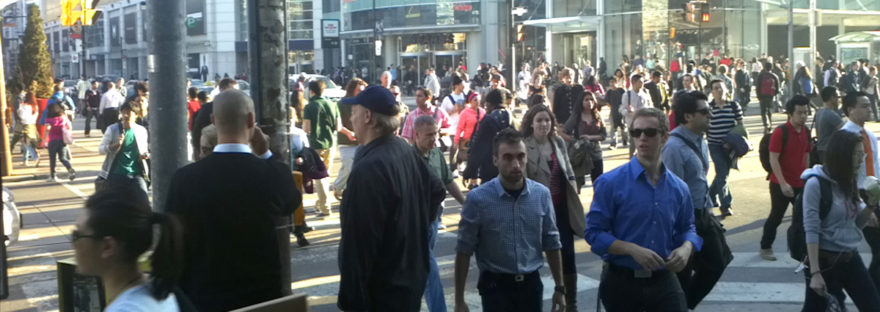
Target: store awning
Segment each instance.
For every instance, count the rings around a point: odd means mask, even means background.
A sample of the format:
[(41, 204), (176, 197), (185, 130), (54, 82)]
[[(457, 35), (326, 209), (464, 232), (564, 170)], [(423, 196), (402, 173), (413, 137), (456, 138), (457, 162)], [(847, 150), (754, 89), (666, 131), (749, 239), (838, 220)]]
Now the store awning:
[(548, 27), (552, 33), (558, 33), (588, 31), (595, 31), (597, 30), (601, 20), (599, 16), (572, 16), (570, 17), (560, 17), (541, 19), (529, 20), (523, 21), (523, 24), (529, 26)]
[[(383, 36), (410, 35), (441, 33), (453, 33), (472, 32), (480, 30), (480, 25), (466, 24), (464, 25), (451, 25), (429, 26), (402, 27), (386, 28), (384, 29)], [(368, 29), (366, 30), (342, 31), (340, 33), (340, 38), (345, 39), (367, 38), (371, 37), (373, 33), (372, 29)]]
[(833, 41), (837, 43), (846, 42), (865, 42), (880, 41), (880, 31), (863, 31), (861, 32), (854, 32), (843, 34), (830, 38), (829, 41)]

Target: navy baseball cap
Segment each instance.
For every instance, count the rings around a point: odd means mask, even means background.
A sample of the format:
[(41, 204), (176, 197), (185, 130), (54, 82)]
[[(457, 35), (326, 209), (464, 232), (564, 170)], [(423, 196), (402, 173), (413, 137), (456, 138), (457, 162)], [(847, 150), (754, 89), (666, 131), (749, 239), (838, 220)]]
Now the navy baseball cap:
[(390, 116), (397, 115), (399, 110), (395, 96), (387, 89), (379, 85), (370, 85), (356, 96), (341, 99), (339, 103), (346, 105), (360, 105), (365, 107), (371, 111)]

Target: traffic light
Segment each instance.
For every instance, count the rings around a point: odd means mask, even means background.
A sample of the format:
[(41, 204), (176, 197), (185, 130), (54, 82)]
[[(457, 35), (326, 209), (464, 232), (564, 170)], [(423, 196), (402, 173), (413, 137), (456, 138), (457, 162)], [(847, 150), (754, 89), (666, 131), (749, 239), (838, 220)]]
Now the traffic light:
[[(99, 0), (61, 0), (61, 18), (62, 26), (71, 26), (76, 24), (77, 20), (80, 20), (82, 25), (87, 26), (93, 24), (94, 20), (100, 16), (100, 11), (92, 9), (99, 3)], [(80, 10), (75, 10), (78, 6)]]
[(524, 25), (520, 24), (521, 25), (516, 25), (516, 40), (520, 42), (524, 41), (525, 39)]
[(708, 12), (703, 12), (702, 15), (702, 22), (710, 22), (710, 13)]

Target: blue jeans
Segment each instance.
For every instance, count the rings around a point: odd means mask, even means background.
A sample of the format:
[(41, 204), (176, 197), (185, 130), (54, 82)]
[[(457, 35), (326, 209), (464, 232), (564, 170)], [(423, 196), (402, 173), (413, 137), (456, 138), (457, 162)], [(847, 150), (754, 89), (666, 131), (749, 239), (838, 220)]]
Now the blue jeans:
[(430, 312), (447, 311), (443, 288), (440, 278), (438, 265), (434, 256), (433, 251), (437, 236), (439, 221), (435, 220), (431, 225), (429, 236), (429, 244), (430, 256), (429, 273), (424, 295), (426, 304)]
[(717, 204), (717, 200), (720, 199), (720, 208), (725, 209), (730, 208), (732, 203), (732, 197), (727, 180), (730, 171), (731, 161), (729, 154), (725, 150), (722, 144), (708, 144), (709, 150), (713, 163), (714, 161), (715, 175), (714, 179), (712, 182), (709, 190), (709, 194), (714, 206)]

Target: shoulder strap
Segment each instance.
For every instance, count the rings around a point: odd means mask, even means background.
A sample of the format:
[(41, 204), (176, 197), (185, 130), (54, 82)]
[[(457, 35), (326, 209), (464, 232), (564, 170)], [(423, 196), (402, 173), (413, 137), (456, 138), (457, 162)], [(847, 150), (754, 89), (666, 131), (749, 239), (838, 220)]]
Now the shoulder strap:
[(471, 136), (472, 140), (474, 135), (475, 135), (479, 125), (480, 121), (480, 110), (479, 106), (476, 110), (476, 120), (475, 118), (474, 128)]
[(703, 157), (702, 151), (692, 142), (686, 139), (685, 137), (678, 133), (671, 133), (672, 136), (676, 137), (682, 141), (691, 148), (692, 151), (697, 155), (700, 160), (702, 165), (703, 165), (704, 170), (708, 169), (708, 161), (705, 159)]
[(819, 209), (820, 213), (820, 220), (824, 220), (830, 211), (831, 207), (833, 203), (833, 195), (830, 182), (822, 178), (818, 178), (820, 185), (821, 196)]

